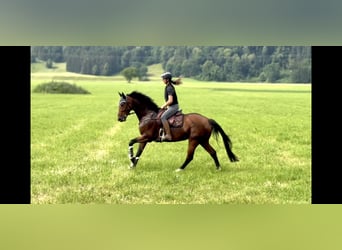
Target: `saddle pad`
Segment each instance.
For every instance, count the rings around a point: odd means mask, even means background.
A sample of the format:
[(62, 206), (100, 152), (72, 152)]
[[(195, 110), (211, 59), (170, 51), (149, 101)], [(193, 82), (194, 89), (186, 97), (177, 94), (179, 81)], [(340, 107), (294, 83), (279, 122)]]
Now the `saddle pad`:
[(168, 121), (171, 127), (175, 127), (176, 128), (181, 127), (183, 126), (184, 114), (180, 111), (177, 112), (177, 113), (169, 118)]

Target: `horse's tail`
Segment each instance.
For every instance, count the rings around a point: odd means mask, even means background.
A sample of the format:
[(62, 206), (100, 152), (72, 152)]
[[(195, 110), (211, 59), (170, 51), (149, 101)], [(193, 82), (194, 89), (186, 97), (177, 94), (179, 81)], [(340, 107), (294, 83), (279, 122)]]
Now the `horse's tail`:
[(215, 120), (209, 119), (209, 123), (210, 123), (213, 129), (214, 134), (217, 141), (217, 137), (218, 133), (220, 133), (222, 137), (225, 148), (228, 156), (231, 162), (235, 162), (240, 160), (238, 158), (232, 151), (232, 143), (229, 137), (228, 136), (221, 127)]

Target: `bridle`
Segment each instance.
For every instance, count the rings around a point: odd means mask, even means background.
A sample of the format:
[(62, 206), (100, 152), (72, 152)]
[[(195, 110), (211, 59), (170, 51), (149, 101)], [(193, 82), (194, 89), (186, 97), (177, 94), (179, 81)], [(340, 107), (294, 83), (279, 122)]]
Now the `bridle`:
[(132, 111), (132, 105), (131, 107), (130, 103), (127, 102), (126, 99), (122, 98), (119, 103), (120, 108), (121, 107), (126, 104), (126, 106), (124, 110), (122, 111), (126, 114), (125, 115), (124, 119), (126, 119), (127, 116), (130, 115), (134, 114), (134, 111)]

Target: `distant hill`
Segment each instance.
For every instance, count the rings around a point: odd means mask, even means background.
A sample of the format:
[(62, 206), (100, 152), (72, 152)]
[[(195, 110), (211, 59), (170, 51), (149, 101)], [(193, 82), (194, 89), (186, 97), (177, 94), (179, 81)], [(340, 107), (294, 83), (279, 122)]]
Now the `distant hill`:
[[(280, 83), (311, 83), (311, 46), (31, 46), (31, 63), (40, 60), (53, 63), (56, 67), (50, 70), (59, 70), (58, 63), (65, 62), (65, 71), (88, 75), (105, 76), (114, 76), (129, 68), (134, 68), (139, 80), (145, 81), (150, 77), (157, 77), (157, 72), (169, 71), (176, 77), (181, 75), (187, 78), (191, 78), (202, 81), (235, 82), (257, 82)], [(148, 67), (152, 69), (148, 72)]]
[[(40, 62), (31, 63), (31, 75), (36, 78), (55, 79), (63, 80), (70, 79), (81, 79), (94, 78), (104, 80), (124, 80), (124, 77), (119, 74), (121, 73), (111, 76), (98, 76), (68, 72), (66, 70), (66, 62), (60, 63), (54, 63), (51, 69), (46, 67), (46, 63), (43, 61), (38, 61)], [(148, 67), (148, 71), (147, 75), (150, 80), (155, 80), (160, 78), (160, 76), (163, 72), (162, 65), (160, 64), (154, 64), (149, 66)]]

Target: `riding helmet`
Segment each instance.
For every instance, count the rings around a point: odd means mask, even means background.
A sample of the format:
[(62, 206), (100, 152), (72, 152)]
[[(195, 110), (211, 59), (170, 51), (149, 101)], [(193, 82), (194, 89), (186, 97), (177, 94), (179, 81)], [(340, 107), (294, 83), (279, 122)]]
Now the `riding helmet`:
[(166, 72), (161, 75), (162, 79), (171, 79), (172, 78), (172, 74), (170, 72)]

